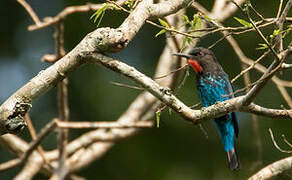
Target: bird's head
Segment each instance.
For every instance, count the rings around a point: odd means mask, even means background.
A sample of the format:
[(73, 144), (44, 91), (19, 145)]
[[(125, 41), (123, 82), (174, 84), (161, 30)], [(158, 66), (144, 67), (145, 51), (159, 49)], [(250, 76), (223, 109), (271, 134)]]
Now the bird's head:
[(173, 55), (186, 58), (186, 59), (188, 63), (194, 70), (197, 74), (201, 74), (205, 72), (211, 72), (223, 70), (222, 69), (220, 65), (216, 59), (212, 51), (208, 49), (201, 47), (195, 47), (187, 53), (174, 53)]

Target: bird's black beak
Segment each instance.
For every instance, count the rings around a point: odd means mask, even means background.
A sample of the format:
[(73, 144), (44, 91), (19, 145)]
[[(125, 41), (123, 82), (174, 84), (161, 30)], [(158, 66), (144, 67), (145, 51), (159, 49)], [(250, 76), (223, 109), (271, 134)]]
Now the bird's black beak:
[(184, 57), (188, 59), (190, 59), (190, 56), (184, 53), (175, 53), (171, 55), (175, 56)]

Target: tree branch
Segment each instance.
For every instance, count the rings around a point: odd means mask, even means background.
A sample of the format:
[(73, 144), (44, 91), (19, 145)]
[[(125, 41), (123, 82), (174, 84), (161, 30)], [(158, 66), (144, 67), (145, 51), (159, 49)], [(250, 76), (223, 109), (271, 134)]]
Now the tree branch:
[(289, 157), (282, 159), (271, 164), (262, 169), (255, 174), (249, 178), (247, 179), (250, 180), (256, 180), (260, 179), (262, 180), (269, 179), (278, 175), (282, 173), (287, 170), (291, 169), (292, 167), (292, 157)]

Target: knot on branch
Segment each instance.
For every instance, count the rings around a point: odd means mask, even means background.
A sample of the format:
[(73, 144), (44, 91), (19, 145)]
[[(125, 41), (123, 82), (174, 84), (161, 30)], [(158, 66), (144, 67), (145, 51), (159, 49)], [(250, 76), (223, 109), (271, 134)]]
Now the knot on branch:
[(16, 117), (6, 120), (4, 124), (4, 128), (5, 128), (7, 133), (17, 134), (18, 133), (22, 131), (27, 125), (23, 116), (16, 116)]
[(21, 101), (18, 102), (17, 101), (11, 110), (7, 110), (7, 109), (3, 111), (1, 116), (0, 123), (1, 135), (7, 133), (11, 133), (16, 134), (23, 130), (26, 126), (25, 117), (25, 115), (31, 107), (31, 105), (32, 104)]
[(128, 42), (129, 42), (127, 38), (125, 38), (124, 34), (121, 29), (115, 29), (107, 27), (105, 28), (100, 28), (87, 35), (87, 37), (85, 38), (88, 44), (87, 48), (88, 47), (92, 47), (91, 51), (105, 52), (109, 52), (113, 53), (118, 52), (127, 46)]

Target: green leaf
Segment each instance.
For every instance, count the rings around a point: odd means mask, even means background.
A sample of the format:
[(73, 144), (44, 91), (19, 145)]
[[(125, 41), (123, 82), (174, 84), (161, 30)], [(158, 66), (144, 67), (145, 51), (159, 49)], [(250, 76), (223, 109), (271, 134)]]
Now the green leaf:
[(158, 129), (160, 125), (160, 119), (161, 111), (159, 110), (157, 111), (156, 112), (156, 125)]
[(274, 30), (273, 33), (274, 34), (269, 35), (270, 39), (270, 43), (272, 43), (275, 37), (280, 33), (281, 33), (280, 29), (276, 29), (278, 30)]
[(187, 37), (186, 36), (183, 40), (182, 46), (180, 50), (181, 53), (186, 46), (187, 41)]
[(202, 20), (201, 17), (198, 17), (196, 25), (196, 29), (200, 29), (202, 24)]
[(164, 29), (161, 30), (154, 36), (157, 37), (162, 34), (166, 32), (166, 30)]
[(183, 15), (183, 20), (184, 20), (186, 24), (190, 24), (190, 21), (187, 15)]
[(252, 26), (251, 23), (248, 22), (242, 19), (235, 17), (234, 18), (234, 19), (244, 26), (247, 27), (251, 27)]
[(196, 25), (199, 18), (197, 14), (194, 14), (193, 16), (193, 20), (191, 22), (191, 26), (195, 26)]
[(195, 30), (196, 28), (197, 20), (198, 20), (195, 16), (194, 18), (191, 22), (190, 25), (191, 27), (190, 28), (191, 30)]
[(125, 2), (125, 6), (126, 4), (130, 9), (131, 11), (135, 3), (135, 0), (128, 0)]
[(113, 4), (111, 4), (111, 7), (115, 10), (119, 10), (117, 11), (121, 10), (121, 8)]
[(280, 32), (280, 29), (275, 30), (273, 32), (273, 36), (277, 36)]
[(190, 44), (192, 43), (192, 38), (188, 37), (185, 37), (183, 40), (182, 46), (180, 50), (182, 53), (182, 51), (186, 46), (187, 43)]
[(95, 12), (90, 18), (90, 19), (94, 18), (94, 22), (95, 24), (97, 20), (100, 16), (101, 17), (98, 23), (98, 27), (104, 15), (106, 10), (110, 5), (106, 3), (104, 3), (102, 7)]
[(159, 18), (158, 19), (161, 25), (167, 28), (169, 28), (169, 26), (167, 22)]
[(99, 19), (99, 21), (97, 25), (98, 28), (103, 18), (106, 11), (104, 11), (106, 10), (102, 11), (102, 13)]
[(261, 50), (269, 48), (268, 47), (268, 45), (263, 43), (261, 43), (257, 44), (261, 47), (256, 48), (257, 50)]
[(206, 15), (203, 16), (203, 17), (208, 20), (211, 21), (212, 21), (214, 20), (210, 17)]
[(101, 14), (102, 12), (102, 8), (98, 9), (90, 18), (91, 20), (94, 16), (95, 17), (93, 21), (94, 21), (94, 24), (98, 18)]

